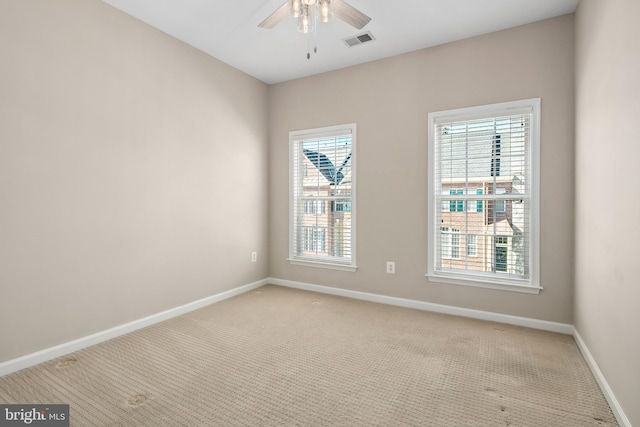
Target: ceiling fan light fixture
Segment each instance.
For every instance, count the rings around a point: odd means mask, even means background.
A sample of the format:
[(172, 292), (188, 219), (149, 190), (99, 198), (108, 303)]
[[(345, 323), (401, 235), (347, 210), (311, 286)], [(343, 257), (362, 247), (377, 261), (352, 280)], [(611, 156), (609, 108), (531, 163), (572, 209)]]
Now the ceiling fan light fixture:
[(293, 17), (297, 18), (300, 17), (301, 13), (302, 4), (301, 0), (291, 0), (290, 5), (290, 13)]
[(307, 45), (307, 59), (311, 58), (311, 38), (314, 44), (313, 52), (317, 54), (317, 48), (315, 44), (317, 38), (315, 33), (318, 22), (327, 23), (331, 20), (335, 11), (335, 16), (341, 20), (359, 30), (370, 22), (371, 18), (366, 15), (343, 0), (283, 0), (282, 5), (258, 25), (259, 28), (271, 29), (289, 16), (293, 16), (297, 21), (297, 31), (314, 37), (307, 36), (308, 41)]
[(319, 5), (319, 15), (321, 22), (325, 23), (329, 22), (333, 15), (332, 11), (331, 10), (330, 0), (320, 0)]
[(301, 13), (298, 19), (298, 28), (297, 26), (298, 31), (305, 34), (313, 32), (315, 29), (314, 24), (313, 13), (313, 9), (306, 5), (302, 5)]

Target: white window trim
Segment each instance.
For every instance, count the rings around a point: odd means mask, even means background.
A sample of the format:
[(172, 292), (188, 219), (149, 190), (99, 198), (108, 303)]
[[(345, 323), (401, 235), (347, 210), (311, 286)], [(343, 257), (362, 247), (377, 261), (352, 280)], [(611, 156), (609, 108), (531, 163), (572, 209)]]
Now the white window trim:
[[(358, 268), (356, 261), (356, 210), (357, 200), (356, 193), (357, 189), (356, 178), (357, 175), (356, 170), (357, 157), (356, 152), (357, 140), (355, 123), (339, 125), (319, 128), (293, 131), (289, 132), (289, 256), (286, 260), (292, 265), (328, 269), (351, 272), (356, 272)], [(351, 262), (347, 263), (340, 259), (331, 259), (320, 261), (315, 257), (295, 256), (294, 242), (293, 240), (295, 224), (294, 212), (294, 201), (293, 192), (295, 187), (294, 178), (294, 172), (292, 167), (294, 159), (294, 152), (293, 145), (295, 141), (307, 137), (312, 137), (331, 136), (350, 133), (352, 138), (351, 177), (352, 182), (351, 189)]]
[[(427, 272), (426, 276), (430, 282), (434, 282), (499, 290), (537, 294), (543, 289), (540, 284), (540, 149), (540, 98), (529, 99), (428, 113), (428, 155), (429, 160), (427, 165), (429, 181), (428, 190), (428, 249)], [(435, 267), (436, 263), (435, 237), (440, 229), (440, 225), (435, 223), (437, 216), (435, 209), (441, 210), (441, 204), (435, 205), (435, 168), (430, 159), (435, 159), (435, 146), (434, 135), (437, 120), (443, 117), (455, 120), (468, 120), (487, 117), (493, 114), (504, 114), (509, 109), (513, 115), (523, 110), (532, 111), (530, 155), (531, 163), (531, 231), (529, 245), (529, 261), (530, 277), (527, 281), (511, 278), (504, 279), (490, 275), (484, 277), (480, 274), (467, 275), (461, 272), (449, 273), (445, 271), (436, 271)]]

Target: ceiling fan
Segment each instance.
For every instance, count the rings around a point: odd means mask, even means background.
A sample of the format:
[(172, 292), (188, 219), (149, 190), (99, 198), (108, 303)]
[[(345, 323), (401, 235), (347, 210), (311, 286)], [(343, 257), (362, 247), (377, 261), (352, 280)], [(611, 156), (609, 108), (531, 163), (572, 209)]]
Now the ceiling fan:
[[(311, 33), (315, 32), (315, 25), (317, 21), (325, 23), (329, 21), (333, 15), (357, 29), (360, 30), (371, 21), (371, 18), (357, 9), (342, 0), (287, 0), (284, 4), (260, 23), (257, 27), (268, 29), (272, 28), (290, 16), (298, 19), (298, 31), (305, 33)], [(308, 51), (307, 59), (311, 58)], [(317, 48), (314, 48), (314, 52), (317, 52)]]

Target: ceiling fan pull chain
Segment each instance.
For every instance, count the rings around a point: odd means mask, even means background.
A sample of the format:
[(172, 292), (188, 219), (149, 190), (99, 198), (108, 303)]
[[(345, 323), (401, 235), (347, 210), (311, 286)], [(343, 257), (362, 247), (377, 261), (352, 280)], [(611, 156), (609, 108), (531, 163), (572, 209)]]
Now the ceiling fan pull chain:
[[(318, 53), (317, 52), (317, 31), (314, 31), (313, 38), (314, 36), (314, 54)], [(317, 29), (318, 21), (318, 14), (316, 11), (315, 18), (316, 23), (316, 27)], [(317, 9), (317, 6), (316, 7)]]

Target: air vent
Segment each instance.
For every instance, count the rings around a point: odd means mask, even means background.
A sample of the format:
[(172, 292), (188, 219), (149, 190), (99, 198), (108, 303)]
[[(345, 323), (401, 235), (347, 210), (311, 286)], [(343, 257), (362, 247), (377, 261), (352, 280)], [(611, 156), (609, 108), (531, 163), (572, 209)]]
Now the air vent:
[(344, 42), (350, 47), (351, 47), (363, 44), (369, 42), (374, 41), (375, 39), (371, 33), (372, 32), (368, 32), (345, 39), (344, 38)]

